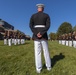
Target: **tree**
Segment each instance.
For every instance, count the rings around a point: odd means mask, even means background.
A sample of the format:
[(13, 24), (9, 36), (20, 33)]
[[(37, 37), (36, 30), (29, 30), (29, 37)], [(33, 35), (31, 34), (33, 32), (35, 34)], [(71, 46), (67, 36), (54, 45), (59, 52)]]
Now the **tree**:
[(72, 25), (70, 23), (66, 22), (62, 23), (58, 29), (57, 34), (62, 35), (63, 34), (72, 32)]
[(73, 31), (76, 31), (76, 24), (73, 28)]
[(56, 37), (56, 33), (52, 33), (52, 32), (49, 34), (50, 40), (56, 40), (57, 36)]

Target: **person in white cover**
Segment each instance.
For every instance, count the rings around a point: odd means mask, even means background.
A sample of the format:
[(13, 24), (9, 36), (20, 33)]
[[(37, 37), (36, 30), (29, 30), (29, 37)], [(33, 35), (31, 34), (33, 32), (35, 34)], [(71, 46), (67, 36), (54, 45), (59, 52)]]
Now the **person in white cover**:
[(36, 69), (37, 73), (40, 73), (42, 69), (42, 65), (41, 56), (41, 50), (43, 49), (45, 61), (47, 69), (49, 72), (51, 69), (51, 63), (50, 56), (48, 48), (48, 40), (47, 42), (48, 39), (47, 32), (50, 27), (50, 19), (49, 15), (43, 12), (44, 10), (44, 4), (38, 4), (36, 5), (38, 9), (37, 8), (38, 12), (32, 15), (30, 19), (30, 28), (33, 33), (34, 46), (35, 52), (35, 59)]

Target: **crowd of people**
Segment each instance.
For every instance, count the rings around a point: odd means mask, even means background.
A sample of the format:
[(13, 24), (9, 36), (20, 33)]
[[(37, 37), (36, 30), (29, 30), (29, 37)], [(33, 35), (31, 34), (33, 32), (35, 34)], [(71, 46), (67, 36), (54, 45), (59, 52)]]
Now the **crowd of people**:
[(74, 33), (64, 34), (60, 36), (59, 37), (59, 44), (60, 44), (72, 47), (76, 48), (76, 32), (72, 32)]
[(21, 33), (13, 32), (8, 32), (10, 33), (5, 32), (4, 39), (4, 45), (9, 45), (7, 46), (16, 45), (24, 44), (25, 42), (25, 35), (19, 34)]

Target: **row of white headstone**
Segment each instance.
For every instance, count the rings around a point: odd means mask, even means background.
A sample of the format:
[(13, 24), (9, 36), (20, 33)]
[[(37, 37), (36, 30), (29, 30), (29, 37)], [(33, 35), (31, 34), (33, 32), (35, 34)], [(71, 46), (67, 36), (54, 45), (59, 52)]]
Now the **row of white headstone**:
[(67, 46), (76, 48), (76, 40), (69, 40), (71, 41), (65, 40), (59, 40), (59, 44), (66, 45)]
[(6, 45), (11, 46), (12, 44), (16, 45), (25, 44), (25, 39), (4, 39), (4, 45)]

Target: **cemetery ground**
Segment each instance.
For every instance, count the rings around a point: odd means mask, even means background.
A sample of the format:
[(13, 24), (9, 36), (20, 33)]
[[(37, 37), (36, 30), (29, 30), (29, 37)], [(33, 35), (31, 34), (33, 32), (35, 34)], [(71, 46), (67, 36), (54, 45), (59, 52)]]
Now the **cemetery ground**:
[(45, 63), (43, 53), (42, 51), (42, 60), (43, 68), (40, 74), (37, 74), (35, 68), (34, 53), (33, 41), (25, 41), (27, 42), (23, 45), (19, 45), (15, 46), (13, 44), (10, 48), (7, 44), (6, 47), (4, 44), (3, 46), (3, 41), (0, 41), (0, 75), (76, 75), (76, 48), (66, 46), (59, 44), (58, 45), (58, 41), (48, 41), (49, 45), (49, 50), (52, 63), (52, 67), (51, 71), (47, 71), (46, 66), (45, 68)]

